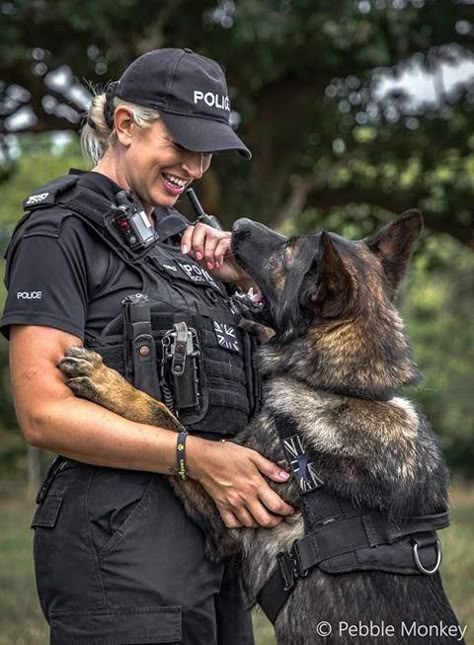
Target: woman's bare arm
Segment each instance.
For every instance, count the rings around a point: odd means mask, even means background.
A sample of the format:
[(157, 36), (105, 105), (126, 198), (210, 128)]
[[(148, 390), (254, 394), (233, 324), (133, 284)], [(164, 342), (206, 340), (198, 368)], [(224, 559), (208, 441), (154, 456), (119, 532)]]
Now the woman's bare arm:
[[(69, 347), (83, 344), (78, 337), (56, 329), (43, 326), (13, 325), (10, 336), (10, 362), (15, 405), (19, 422), (27, 441), (32, 444), (82, 462), (98, 465), (156, 472), (169, 474), (176, 464), (176, 432), (167, 429), (130, 421), (92, 402), (74, 397), (57, 365)], [(200, 481), (215, 501), (227, 526), (252, 525), (273, 526), (282, 519), (272, 514), (287, 515), (294, 510), (270, 489), (261, 474), (282, 482), (288, 477), (279, 467), (252, 450), (233, 444), (222, 444), (192, 436), (188, 438), (187, 457), (190, 476)]]

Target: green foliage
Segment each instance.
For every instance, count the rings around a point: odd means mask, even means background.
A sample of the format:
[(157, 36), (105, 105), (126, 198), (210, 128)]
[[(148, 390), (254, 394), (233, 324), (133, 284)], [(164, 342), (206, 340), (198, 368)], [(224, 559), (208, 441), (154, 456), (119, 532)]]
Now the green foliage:
[[(86, 12), (78, 0), (31, 2), (25, 0), (12, 3), (0, 16), (0, 28), (4, 37), (0, 45), (0, 123), (7, 130), (12, 127), (7, 117), (28, 104), (35, 113), (37, 121), (23, 127), (39, 132), (55, 129), (78, 130), (84, 106), (76, 96), (81, 84), (102, 85), (118, 76), (135, 56), (159, 46), (187, 46), (217, 59), (226, 69), (232, 102), (241, 119), (238, 130), (255, 154), (251, 163), (244, 165), (237, 155), (223, 155), (215, 165), (212, 191), (204, 191), (205, 206), (229, 223), (238, 216), (252, 216), (269, 223), (279, 224), (308, 208), (318, 208), (322, 218), (331, 209), (347, 203), (372, 205), (372, 220), (382, 208), (394, 213), (415, 207), (423, 208), (429, 229), (446, 232), (466, 244), (473, 244), (469, 219), (472, 214), (473, 187), (465, 164), (472, 164), (473, 139), (472, 134), (473, 93), (468, 81), (449, 94), (442, 86), (440, 64), (468, 61), (470, 43), (468, 0), (368, 0), (361, 2), (354, 0), (240, 0), (234, 3), (223, 0), (162, 0), (159, 4), (124, 0), (104, 0), (91, 4)], [(381, 97), (376, 91), (381, 78), (390, 76), (396, 81), (405, 70), (416, 67), (432, 73), (437, 93), (437, 102), (412, 104), (403, 90), (393, 90), (390, 96)], [(70, 78), (62, 90), (47, 83), (48, 71), (71, 68)], [(28, 91), (28, 98), (11, 89), (17, 85)]]
[(7, 182), (0, 183), (0, 203), (2, 207), (0, 213), (0, 250), (2, 257), (14, 226), (23, 214), (21, 204), (30, 192), (48, 182), (55, 177), (66, 173), (70, 167), (87, 169), (87, 166), (81, 156), (78, 139), (73, 137), (72, 142), (65, 147), (59, 146), (51, 135), (23, 135), (19, 140), (21, 155), (16, 163), (16, 169), (10, 176)]
[(427, 412), (435, 429), (440, 436), (452, 469), (470, 478), (474, 476), (474, 443), (473, 439), (474, 401), (472, 394), (472, 366), (474, 362), (474, 328), (472, 324), (472, 313), (474, 309), (474, 293), (472, 287), (474, 271), (474, 255), (445, 236), (428, 240), (425, 252), (415, 259), (409, 290), (403, 309), (414, 348), (415, 357), (425, 377), (424, 381), (415, 392), (416, 398)]

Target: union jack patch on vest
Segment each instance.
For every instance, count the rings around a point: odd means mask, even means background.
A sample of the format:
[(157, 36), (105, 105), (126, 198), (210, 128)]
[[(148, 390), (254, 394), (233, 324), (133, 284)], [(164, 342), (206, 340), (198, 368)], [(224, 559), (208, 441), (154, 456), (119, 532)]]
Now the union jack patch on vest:
[(240, 352), (240, 345), (237, 338), (237, 332), (235, 328), (231, 325), (223, 323), (220, 323), (214, 320), (213, 324), (219, 346), (226, 349), (237, 352)]

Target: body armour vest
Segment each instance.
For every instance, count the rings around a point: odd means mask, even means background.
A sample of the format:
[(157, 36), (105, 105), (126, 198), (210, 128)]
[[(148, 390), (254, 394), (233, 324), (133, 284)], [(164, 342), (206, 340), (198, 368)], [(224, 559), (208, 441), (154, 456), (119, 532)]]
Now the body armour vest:
[[(125, 262), (134, 268), (142, 277), (142, 288), (140, 292), (124, 299), (121, 313), (108, 323), (100, 334), (92, 336), (86, 334), (85, 346), (101, 354), (105, 363), (119, 372), (131, 383), (166, 403), (188, 430), (210, 438), (232, 437), (245, 426), (255, 409), (258, 397), (257, 381), (252, 361), (255, 339), (238, 326), (239, 318), (224, 287), (190, 257), (181, 254), (179, 247), (164, 243), (157, 238), (144, 249), (132, 250), (108, 221), (116, 206), (87, 188), (76, 185), (79, 177), (69, 175), (55, 180), (38, 190), (23, 202), (28, 212), (19, 223), (17, 230), (34, 211), (42, 209), (41, 217), (79, 217)], [(186, 219), (174, 209), (160, 209), (159, 216), (168, 234), (181, 232), (188, 224)], [(21, 236), (14, 233), (9, 253), (13, 251)]]

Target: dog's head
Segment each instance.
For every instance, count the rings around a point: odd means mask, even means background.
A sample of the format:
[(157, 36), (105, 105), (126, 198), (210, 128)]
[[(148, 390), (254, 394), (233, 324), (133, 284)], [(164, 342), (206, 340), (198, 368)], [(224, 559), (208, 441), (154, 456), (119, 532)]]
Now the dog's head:
[(260, 224), (247, 219), (236, 220), (233, 229), (233, 251), (237, 260), (255, 281), (260, 289), (273, 326), (279, 339), (290, 339), (303, 334), (309, 327), (328, 324), (332, 326), (340, 321), (350, 320), (374, 308), (377, 303), (382, 305), (393, 299), (407, 268), (416, 241), (422, 229), (422, 217), (418, 211), (407, 211), (374, 235), (363, 240), (348, 241), (332, 233), (323, 232), (307, 236), (286, 237)]

